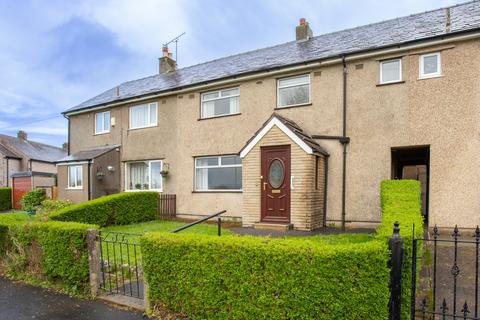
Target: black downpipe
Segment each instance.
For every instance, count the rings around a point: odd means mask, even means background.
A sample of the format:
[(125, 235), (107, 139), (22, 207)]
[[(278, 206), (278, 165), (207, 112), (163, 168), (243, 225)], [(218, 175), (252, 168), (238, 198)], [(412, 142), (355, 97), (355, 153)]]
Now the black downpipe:
[(91, 162), (89, 161), (87, 165), (88, 177), (87, 176), (88, 181), (87, 182), (88, 188), (87, 192), (88, 196), (88, 200), (91, 200), (91, 176), (90, 178), (91, 170)]
[(70, 155), (70, 134), (71, 126), (69, 117), (64, 114), (63, 115), (66, 120), (67, 118), (68, 124), (67, 141), (67, 155)]
[(328, 169), (329, 157), (325, 157), (325, 172), (324, 191), (324, 199), (323, 218), (323, 226), (326, 227), (327, 219), (326, 214), (327, 216), (327, 198), (328, 194), (327, 190), (328, 186)]
[(343, 145), (343, 159), (342, 182), (342, 230), (345, 230), (346, 224), (346, 172), (347, 150), (347, 146), (348, 142), (346, 134), (347, 118), (347, 76), (348, 72), (347, 71), (347, 67), (345, 59), (345, 56), (342, 57), (343, 71), (343, 126), (342, 135), (343, 139), (340, 141)]

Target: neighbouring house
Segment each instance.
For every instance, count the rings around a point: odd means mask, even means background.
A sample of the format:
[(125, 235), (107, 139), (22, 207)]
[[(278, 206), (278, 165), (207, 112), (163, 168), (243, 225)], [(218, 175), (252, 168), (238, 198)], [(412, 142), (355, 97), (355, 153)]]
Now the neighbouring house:
[(380, 221), (379, 187), (382, 180), (412, 178), (422, 181), (424, 215), (429, 225), (472, 227), (480, 223), (480, 199), (474, 191), (480, 186), (479, 156), (480, 142), (480, 1), (467, 3), (314, 37), (306, 19), (299, 20), (294, 41), (267, 48), (239, 54), (179, 69), (166, 47), (159, 62), (159, 74), (121, 84), (63, 112), (69, 121), (69, 156), (58, 164), (59, 196), (78, 202), (116, 191), (156, 190), (160, 193), (177, 195), (177, 215), (191, 218), (225, 209), (229, 218), (241, 220), (244, 226), (293, 228), (301, 230), (310, 230), (333, 224), (345, 226), (374, 225)]
[(24, 193), (29, 191), (37, 187), (42, 187), (47, 188), (51, 193), (51, 187), (56, 186), (56, 161), (66, 156), (67, 153), (66, 148), (60, 148), (45, 144), (29, 140), (26, 131), (19, 131), (16, 137), (0, 134), (0, 186), (9, 186), (13, 188), (13, 204), (14, 208), (20, 208), (19, 202)]

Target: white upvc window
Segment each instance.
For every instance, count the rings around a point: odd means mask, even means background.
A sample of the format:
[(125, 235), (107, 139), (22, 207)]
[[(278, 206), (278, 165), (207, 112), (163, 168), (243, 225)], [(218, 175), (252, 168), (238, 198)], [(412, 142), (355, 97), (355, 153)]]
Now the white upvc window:
[(83, 169), (82, 165), (69, 165), (68, 168), (68, 188), (71, 189), (82, 189), (83, 187)]
[(297, 76), (280, 79), (277, 80), (277, 107), (281, 108), (284, 107), (298, 106), (310, 103), (311, 99), (310, 80), (310, 74), (305, 75)]
[(398, 59), (393, 59), (380, 62), (380, 84), (382, 84), (393, 83), (402, 81), (402, 59), (400, 58), (396, 58)]
[(130, 123), (130, 129), (135, 129), (156, 126), (157, 122), (158, 106), (156, 102), (150, 103), (130, 107), (129, 111)]
[(424, 78), (428, 78), (441, 76), (441, 56), (439, 52), (435, 52), (437, 53), (433, 53), (425, 54), (420, 56), (419, 65), (419, 78), (423, 79)]
[(236, 155), (228, 155), (224, 156), (219, 156), (199, 157), (195, 158), (195, 191), (226, 191), (224, 192), (238, 191), (242, 191), (242, 167), (241, 158)]
[(103, 112), (99, 112), (95, 114), (95, 134), (99, 134), (108, 133), (110, 132), (110, 111), (107, 111)]
[(144, 161), (127, 162), (125, 165), (125, 175), (126, 179), (125, 184), (125, 191), (134, 191), (149, 190), (162, 192), (163, 188), (163, 181), (161, 173), (163, 169), (163, 160), (148, 160)]
[(231, 88), (222, 90), (207, 92), (201, 94), (201, 119), (228, 115), (239, 114), (240, 110), (239, 102), (240, 92), (239, 87), (235, 88)]

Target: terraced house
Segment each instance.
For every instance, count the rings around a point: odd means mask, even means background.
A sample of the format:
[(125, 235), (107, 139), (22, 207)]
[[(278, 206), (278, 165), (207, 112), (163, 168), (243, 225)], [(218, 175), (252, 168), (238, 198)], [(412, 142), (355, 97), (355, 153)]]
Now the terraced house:
[(268, 227), (272, 225), (308, 231), (331, 224), (346, 226), (375, 225), (380, 219), (379, 186), (382, 180), (393, 178), (413, 178), (422, 181), (424, 214), (430, 225), (448, 226), (457, 223), (466, 228), (480, 223), (480, 175), (479, 171), (480, 127), (480, 1), (468, 3), (318, 36), (314, 36), (307, 22), (301, 18), (294, 41), (178, 69), (166, 47), (159, 61), (159, 74), (121, 84), (64, 112), (69, 121), (69, 156), (58, 163), (59, 196), (78, 202), (110, 193), (125, 191), (150, 190), (176, 195), (178, 216), (194, 217), (226, 208), (229, 217), (241, 220), (244, 226)]

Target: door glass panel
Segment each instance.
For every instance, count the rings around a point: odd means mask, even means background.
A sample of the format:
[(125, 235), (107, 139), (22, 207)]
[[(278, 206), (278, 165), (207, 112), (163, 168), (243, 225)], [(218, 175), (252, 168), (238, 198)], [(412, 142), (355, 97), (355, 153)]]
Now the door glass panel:
[(276, 189), (277, 188), (281, 187), (282, 184), (284, 180), (285, 174), (285, 172), (283, 164), (280, 160), (276, 159), (271, 162), (269, 169), (269, 182), (272, 188)]

